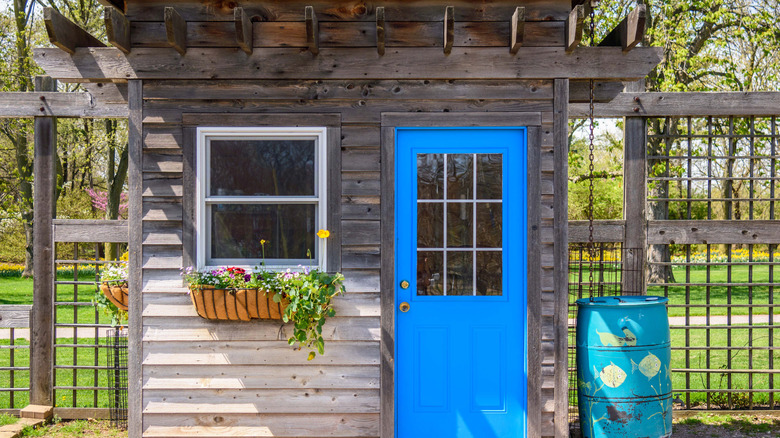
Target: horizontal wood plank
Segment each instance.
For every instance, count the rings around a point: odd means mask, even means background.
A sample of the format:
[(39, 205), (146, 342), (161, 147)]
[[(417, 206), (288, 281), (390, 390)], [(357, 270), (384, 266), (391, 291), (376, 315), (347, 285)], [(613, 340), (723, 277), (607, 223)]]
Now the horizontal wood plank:
[(126, 118), (128, 114), (128, 108), (126, 103), (104, 102), (97, 99), (89, 93), (83, 92), (68, 93), (52, 92), (2, 92), (0, 96), (0, 118), (18, 118), (44, 116), (71, 118)]
[[(620, 93), (609, 103), (596, 103), (594, 110), (595, 115), (602, 117), (630, 117), (634, 116), (647, 117), (724, 116), (770, 116), (780, 114), (780, 92), (700, 92), (670, 93), (651, 92), (647, 93)], [(569, 118), (585, 118), (589, 110), (587, 104), (571, 104)]]
[[(138, 79), (322, 79), (461, 79), (548, 78), (564, 77), (621, 80), (637, 80), (646, 76), (661, 59), (661, 47), (638, 48), (622, 55), (621, 49), (612, 47), (582, 47), (567, 55), (563, 48), (533, 47), (521, 47), (516, 55), (510, 55), (507, 48), (469, 48), (457, 47), (447, 56), (439, 48), (396, 48), (387, 50), (384, 56), (377, 55), (375, 48), (321, 48), (317, 57), (297, 49), (278, 48), (256, 48), (251, 56), (238, 49), (192, 48), (177, 62), (169, 62), (175, 50), (163, 48), (137, 48), (127, 55), (115, 48), (78, 48), (72, 56), (58, 49), (42, 48), (34, 49), (34, 59), (51, 77), (66, 82), (81, 82)], [(608, 64), (613, 67), (608, 69), (600, 67)]]
[[(622, 242), (624, 234), (624, 221), (600, 221), (594, 221), (594, 242)], [(589, 236), (588, 221), (569, 221), (568, 230), (569, 242), (574, 243), (581, 243), (588, 242)]]
[(128, 241), (128, 222), (125, 220), (118, 220), (114, 221), (106, 220), (87, 220), (55, 219), (53, 222), (55, 242), (113, 242), (122, 243)]
[(776, 221), (700, 220), (678, 220), (660, 221), (654, 220), (648, 222), (648, 244), (655, 244), (775, 244), (780, 243), (780, 227)]
[(31, 305), (0, 305), (0, 328), (14, 328), (29, 327)]

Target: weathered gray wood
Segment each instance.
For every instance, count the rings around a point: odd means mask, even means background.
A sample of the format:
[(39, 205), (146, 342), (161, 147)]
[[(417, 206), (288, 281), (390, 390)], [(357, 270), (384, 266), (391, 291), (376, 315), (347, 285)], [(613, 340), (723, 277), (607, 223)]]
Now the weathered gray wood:
[(53, 227), (53, 242), (86, 242), (109, 243), (119, 243), (128, 242), (128, 221), (122, 220), (86, 220), (56, 219), (52, 221)]
[(143, 207), (143, 221), (183, 221), (182, 207), (182, 203), (174, 201), (163, 201), (145, 200)]
[[(368, 437), (379, 436), (378, 423), (378, 414), (308, 414), (303, 417), (299, 414), (266, 414), (254, 413), (250, 414), (200, 413), (168, 413), (158, 414), (151, 412), (146, 414), (153, 425), (146, 428), (144, 432), (146, 437), (163, 437), (176, 438), (190, 436), (213, 436), (215, 430), (235, 436), (258, 437), (266, 435), (272, 430), (275, 437), (288, 437), (301, 436), (314, 437), (318, 436), (337, 437), (353, 436)], [(294, 428), (289, 426), (295, 424)]]
[(45, 25), (49, 40), (53, 44), (64, 51), (71, 54), (79, 47), (106, 47), (104, 44), (81, 27), (74, 23), (54, 9), (49, 7), (44, 7), (43, 13)]
[[(445, 95), (449, 99), (478, 99), (545, 100), (553, 98), (552, 81), (538, 80), (394, 80), (382, 81), (364, 80), (250, 81), (233, 81), (211, 80), (185, 81), (178, 80), (164, 81), (145, 81), (145, 96), (151, 99), (189, 99), (197, 93), (198, 99), (211, 100), (238, 99), (303, 99), (312, 100), (347, 99), (351, 100), (370, 99), (438, 99)], [(610, 99), (623, 90), (623, 84), (604, 83), (596, 83), (598, 98), (600, 87), (612, 84), (615, 90)], [(376, 142), (369, 144), (345, 144), (345, 146), (379, 146), (379, 131), (377, 126), (375, 133)], [(571, 88), (581, 90), (580, 97), (585, 97), (584, 88), (588, 83), (581, 81), (582, 88)], [(348, 135), (346, 129), (343, 135)]]
[(142, 366), (144, 354), (142, 340), (143, 312), (143, 298), (141, 292), (143, 288), (142, 252), (143, 230), (142, 224), (143, 206), (142, 194), (143, 190), (142, 165), (143, 149), (143, 86), (141, 81), (135, 80), (128, 82), (128, 106), (129, 110), (128, 127), (128, 153), (129, 157), (128, 178), (128, 191), (129, 195), (128, 218), (129, 229), (128, 236), (128, 250), (129, 254), (128, 265), (128, 285), (130, 290), (134, 292), (129, 295), (128, 348), (128, 417), (129, 437), (140, 437), (142, 433), (142, 391), (140, 383), (142, 379)]
[(568, 165), (564, 157), (568, 157), (568, 106), (570, 85), (566, 79), (555, 80), (553, 136), (553, 153), (555, 160), (553, 187), (555, 208), (553, 223), (554, 264), (553, 269), (555, 291), (553, 317), (555, 350), (554, 351), (554, 432), (556, 438), (569, 438), (568, 421), (568, 386), (569, 382), (568, 369), (568, 242)]
[[(622, 82), (612, 82), (596, 81), (594, 84), (594, 102), (610, 102), (624, 90), (625, 84)], [(589, 103), (590, 97), (590, 81), (586, 80), (571, 80), (569, 93), (570, 103)]]
[(443, 44), (444, 55), (449, 55), (452, 51), (454, 36), (454, 25), (455, 21), (454, 14), (455, 14), (453, 6), (448, 6), (445, 8), (444, 21)]
[[(436, 115), (436, 124), (444, 123), (448, 126), (479, 127), (486, 126), (537, 126), (541, 125), (541, 114), (537, 112), (521, 113), (511, 113), (507, 112), (495, 113), (483, 113), (445, 113)], [(412, 127), (424, 127), (431, 126), (430, 116), (426, 114), (427, 118), (423, 118), (417, 113), (382, 113), (382, 125)]]
[[(647, 246), (647, 219), (645, 213), (647, 198), (646, 172), (647, 124), (644, 118), (631, 117), (624, 120), (624, 154), (623, 177), (624, 204), (623, 208), (625, 224), (625, 232), (624, 248), (635, 249), (641, 249), (641, 251), (625, 251), (624, 256), (624, 262), (629, 266), (643, 266), (645, 253)], [(623, 287), (623, 293), (644, 295), (646, 288), (644, 278), (644, 269), (639, 271), (633, 270), (626, 271), (622, 277)], [(638, 286), (642, 290), (630, 290)]]
[[(662, 93), (658, 92), (636, 93), (627, 92), (617, 95), (611, 103), (597, 103), (594, 110), (597, 116), (606, 117), (630, 117), (634, 116), (649, 117), (720, 116), (746, 116), (750, 115), (761, 116), (768, 116), (780, 114), (780, 92), (706, 92)], [(588, 111), (587, 104), (572, 104), (570, 113), (570, 117), (585, 117)]]
[(160, 153), (151, 151), (147, 149), (144, 154), (143, 163), (143, 172), (163, 172), (176, 173), (180, 174), (182, 171), (182, 156), (180, 151), (164, 151)]
[(750, 221), (726, 220), (698, 221), (692, 220), (650, 220), (648, 224), (648, 244), (652, 245), (671, 244), (752, 244), (756, 243), (767, 244), (775, 244), (780, 243), (780, 228), (775, 221), (760, 220)]
[(394, 369), (395, 333), (395, 206), (394, 196), (395, 166), (394, 160), (395, 152), (395, 130), (393, 125), (384, 125), (381, 129), (382, 142), (381, 149), (382, 185), (381, 224), (382, 258), (380, 303), (381, 309), (380, 374), (381, 378), (380, 403), (380, 430), (383, 437), (395, 437), (394, 429), (395, 419)]
[[(33, 254), (34, 278), (33, 310), (31, 315), (30, 364), (30, 403), (36, 405), (53, 406), (53, 368), (54, 362), (53, 339), (53, 315), (55, 294), (54, 247), (52, 232), (52, 221), (55, 216), (56, 201), (55, 194), (56, 171), (55, 166), (56, 157), (57, 127), (56, 119), (49, 117), (36, 117), (34, 121), (34, 215), (34, 250)], [(35, 81), (35, 89), (39, 91), (56, 91), (56, 81), (48, 77), (36, 76)]]
[[(339, 119), (337, 127), (328, 127), (327, 132), (327, 205), (323, 207), (328, 209), (328, 227), (331, 232), (327, 246), (327, 267), (330, 272), (341, 271), (342, 266), (341, 255), (341, 246), (348, 241), (342, 229), (341, 214), (341, 189), (342, 185), (341, 176), (342, 159), (341, 148), (341, 123)], [(304, 119), (299, 117), (297, 123), (302, 123)], [(295, 122), (296, 118), (291, 118), (288, 123)]]
[[(624, 237), (624, 232), (625, 226), (624, 221), (614, 221), (600, 220), (594, 222), (594, 242), (622, 242)], [(569, 242), (576, 243), (583, 243), (588, 242), (588, 221), (568, 221), (569, 233)]]
[(253, 126), (265, 127), (270, 126), (284, 126), (293, 127), (322, 126), (330, 128), (340, 128), (341, 124), (341, 118), (339, 114), (309, 113), (280, 113), (258, 114), (222, 114), (218, 121), (215, 121), (214, 114), (210, 113), (186, 113), (182, 114), (182, 123), (186, 126)]
[[(440, 47), (444, 24), (440, 20), (435, 22), (419, 22), (385, 21), (385, 47)], [(318, 26), (321, 47), (337, 48), (376, 47), (376, 22), (320, 22)], [(454, 23), (453, 47), (505, 47), (511, 36), (511, 24), (508, 20), (497, 22), (474, 21)], [(304, 21), (294, 22), (254, 22), (253, 26), (253, 47), (293, 47), (308, 48)], [(189, 22), (187, 38), (189, 48), (212, 47), (236, 47), (234, 23), (207, 21)], [(556, 21), (526, 22), (523, 45), (531, 47), (564, 47), (564, 22)], [(132, 22), (131, 27), (134, 47), (168, 47), (164, 23), (159, 22)]]
[(185, 55), (187, 50), (187, 23), (176, 10), (175, 8), (169, 6), (164, 8), (164, 18), (167, 40), (171, 48), (172, 47), (182, 55)]
[(111, 6), (105, 8), (104, 13), (104, 21), (107, 39), (115, 47), (116, 47), (125, 53), (130, 53), (131, 49), (130, 23), (124, 15), (117, 9)]
[(380, 171), (380, 151), (378, 147), (374, 148), (354, 148), (344, 149), (342, 152), (342, 171), (354, 171), (358, 172), (375, 171)]
[[(293, 49), (256, 49), (251, 56), (223, 49), (197, 49), (177, 62), (170, 62), (170, 50), (139, 47), (126, 56), (115, 48), (78, 48), (71, 57), (59, 49), (34, 49), (34, 60), (50, 75), (67, 82), (103, 81), (107, 79), (210, 79), (216, 77), (227, 79), (412, 79), (416, 78), (437, 79), (509, 79), (570, 77), (635, 81), (643, 77), (660, 61), (662, 47), (638, 48), (624, 55), (620, 48), (592, 47), (578, 49), (575, 56), (568, 56), (562, 48), (538, 47), (521, 47), (515, 57), (500, 48), (454, 48), (447, 57), (435, 48), (399, 48), (380, 57), (373, 48), (338, 49), (322, 48), (316, 58)], [(524, 62), (528, 59), (535, 59), (533, 63)], [(612, 65), (608, 70), (602, 65)]]
[(72, 420), (77, 419), (110, 419), (111, 415), (110, 408), (76, 408), (54, 407), (54, 415), (62, 419)]
[(25, 328), (30, 327), (31, 313), (32, 305), (0, 305), (0, 328)]
[(236, 7), (234, 12), (235, 36), (238, 46), (245, 52), (251, 56), (253, 49), (253, 29), (251, 20), (242, 7)]
[(376, 11), (376, 38), (377, 52), (380, 56), (384, 55), (385, 51), (386, 38), (385, 31), (386, 24), (385, 21), (385, 11), (384, 7), (378, 7)]
[(525, 7), (517, 7), (511, 19), (510, 49), (510, 54), (516, 54), (521, 46), (523, 45), (525, 29), (525, 19), (526, 11)]
[(615, 46), (622, 47), (624, 53), (628, 52), (641, 42), (644, 36), (646, 17), (646, 5), (638, 3), (637, 7), (628, 14), (599, 44), (601, 46)]
[(12, 118), (46, 116), (57, 117), (98, 118), (122, 118), (127, 116), (127, 108), (125, 104), (107, 103), (92, 99), (90, 93), (22, 92), (2, 92), (0, 96), (0, 118)]
[(565, 51), (568, 54), (572, 53), (579, 45), (582, 39), (585, 15), (585, 9), (584, 5), (576, 5), (572, 10), (568, 17), (566, 31), (567, 29)]
[(541, 226), (540, 205), (541, 194), (540, 153), (540, 127), (529, 127), (528, 131), (527, 154), (527, 212), (528, 216), (527, 245), (527, 352), (528, 418), (528, 436), (541, 436), (541, 414), (542, 410), (541, 397), (541, 329), (542, 325), (541, 314), (541, 259), (540, 230)]
[(319, 42), (320, 44), (318, 22), (317, 17), (312, 6), (306, 6), (305, 11), (306, 38), (308, 49), (313, 55), (317, 55), (319, 52)]
[[(301, 10), (308, 5), (314, 5), (323, 21), (374, 21), (376, 9), (381, 6), (386, 8), (387, 16), (399, 21), (441, 21), (441, 2), (434, 0), (424, 0), (411, 3), (407, 0), (376, 1), (370, 0), (357, 2), (350, 0), (324, 1), (300, 0), (276, 0), (256, 4), (248, 3), (242, 5), (249, 16), (257, 16), (260, 21), (277, 21), (288, 22), (301, 20)], [(477, 4), (471, 0), (454, 0), (447, 3), (456, 7), (456, 21), (503, 21), (512, 14), (518, 2), (514, 0), (495, 0), (481, 1)], [(526, 0), (522, 2), (528, 9), (528, 20), (551, 21), (560, 21), (565, 20), (572, 6), (569, 0)], [(232, 21), (234, 3), (205, 4), (194, 2), (180, 4), (176, 7), (187, 21), (194, 21), (206, 16), (215, 21)], [(133, 21), (157, 21), (162, 14), (163, 8), (171, 3), (159, 1), (131, 2), (127, 15)]]

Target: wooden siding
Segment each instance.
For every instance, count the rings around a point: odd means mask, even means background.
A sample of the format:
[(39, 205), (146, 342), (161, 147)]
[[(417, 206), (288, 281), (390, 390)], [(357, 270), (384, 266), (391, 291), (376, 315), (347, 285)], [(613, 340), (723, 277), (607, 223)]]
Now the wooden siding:
[[(553, 106), (560, 93), (553, 80), (498, 78), (486, 70), (461, 80), (421, 78), (397, 80), (376, 80), (330, 75), (304, 80), (286, 78), (241, 80), (213, 79), (144, 79), (142, 111), (132, 113), (142, 121), (138, 189), (142, 202), (136, 242), (142, 249), (138, 262), (142, 302), (138, 357), (141, 362), (140, 428), (144, 437), (164, 437), (239, 435), (294, 437), (387, 437), (392, 430), (393, 409), (385, 409), (386, 385), (392, 385), (392, 316), (393, 285), (383, 275), (393, 271), (393, 247), (382, 245), (392, 227), (392, 158), (383, 147), (383, 114), (412, 125), (420, 112), (468, 116), (472, 125), (497, 124), (504, 117), (528, 125), (532, 156), (528, 182), (537, 182), (533, 188), (533, 252), (541, 255), (530, 264), (529, 319), (535, 326), (529, 350), (533, 393), (529, 399), (529, 436), (561, 436), (566, 417), (554, 411), (565, 404), (566, 391), (560, 391), (556, 339), (556, 250), (560, 236), (554, 225), (560, 162), (559, 133), (567, 127), (565, 109)], [(194, 210), (195, 128), (199, 126), (328, 126), (330, 163), (338, 167), (328, 183), (335, 192), (328, 205), (334, 257), (346, 278), (347, 293), (333, 301), (338, 314), (323, 327), (327, 353), (311, 362), (285, 343), (291, 329), (274, 322), (209, 322), (197, 316), (179, 276), (179, 268), (194, 264)], [(165, 6), (173, 6), (186, 23), (187, 52), (215, 50), (246, 56), (236, 39), (233, 6), (240, 6), (251, 20), (253, 53), (295, 47), (309, 58), (304, 8), (312, 4), (319, 28), (319, 60), (327, 59), (332, 50), (352, 50), (348, 59), (360, 58), (376, 45), (376, 6), (385, 6), (385, 62), (398, 49), (442, 52), (445, 8), (435, 1), (339, 2), (307, 2), (273, 0), (260, 3), (207, 4), (186, 1), (127, 3), (133, 53), (170, 49), (163, 18)], [(558, 50), (564, 47), (564, 26), (572, 2), (561, 0), (531, 0), (516, 2), (493, 0), (479, 3), (460, 1), (447, 3), (454, 6), (451, 63), (473, 48), (510, 51), (511, 18), (517, 6), (526, 7), (523, 47)]]

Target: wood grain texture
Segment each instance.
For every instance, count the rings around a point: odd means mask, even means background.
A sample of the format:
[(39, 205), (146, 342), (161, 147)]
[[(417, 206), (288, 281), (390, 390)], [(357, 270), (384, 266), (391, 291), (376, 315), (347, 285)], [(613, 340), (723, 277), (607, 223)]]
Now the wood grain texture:
[(383, 182), (381, 196), (381, 239), (382, 243), (381, 262), (381, 312), (380, 371), (381, 375), (380, 406), (380, 435), (384, 437), (394, 437), (395, 415), (395, 384), (394, 375), (395, 329), (395, 198), (395, 128), (391, 125), (383, 125), (381, 129), (381, 178)]
[(0, 328), (25, 328), (30, 327), (32, 305), (0, 305)]
[(568, 108), (570, 84), (566, 79), (555, 80), (553, 139), (553, 155), (555, 159), (553, 186), (555, 203), (553, 236), (554, 256), (553, 270), (554, 282), (554, 309), (553, 314), (554, 336), (554, 410), (554, 434), (556, 438), (569, 438), (568, 415), (568, 274), (568, 171), (567, 160), (563, 159), (568, 156)]
[(142, 379), (142, 359), (145, 355), (142, 340), (142, 326), (143, 294), (138, 292), (143, 290), (144, 276), (142, 268), (143, 249), (142, 245), (143, 237), (142, 219), (143, 211), (143, 172), (142, 168), (143, 146), (143, 86), (141, 81), (134, 80), (128, 82), (128, 151), (129, 155), (128, 182), (129, 203), (128, 210), (128, 250), (129, 254), (128, 265), (128, 287), (136, 293), (130, 294), (128, 308), (128, 382), (132, 382), (128, 388), (128, 432), (130, 437), (140, 437), (142, 433), (142, 392), (140, 383)]
[(377, 54), (381, 56), (385, 54), (386, 39), (386, 35), (385, 31), (386, 27), (385, 16), (385, 11), (384, 7), (378, 7), (376, 11), (376, 36)]
[(541, 436), (541, 414), (542, 410), (541, 389), (541, 338), (542, 321), (541, 316), (541, 261), (540, 230), (541, 226), (540, 205), (541, 194), (540, 163), (540, 127), (529, 127), (528, 131), (527, 152), (527, 227), (527, 258), (528, 262), (527, 269), (527, 360), (528, 436)]
[[(609, 103), (597, 103), (594, 109), (596, 115), (604, 117), (654, 117), (715, 116), (745, 116), (749, 115), (762, 116), (768, 116), (780, 114), (780, 92), (702, 92), (668, 93), (653, 92), (639, 93), (627, 92), (619, 94)], [(588, 110), (585, 104), (572, 104), (570, 113), (570, 117), (585, 117)]]
[(422, 118), (419, 113), (382, 113), (382, 126), (426, 127), (434, 125), (444, 126), (475, 127), (491, 126), (495, 127), (506, 126), (541, 126), (541, 114), (537, 112), (522, 113), (516, 112), (470, 113), (459, 113), (427, 114)]
[(54, 242), (92, 242), (121, 243), (128, 242), (128, 221), (124, 220), (87, 220), (57, 219), (52, 221)]
[[(127, 15), (133, 21), (159, 21), (164, 7), (174, 4), (186, 20), (195, 21), (206, 17), (213, 21), (232, 21), (233, 7), (237, 5), (243, 7), (248, 15), (260, 21), (300, 21), (304, 7), (312, 4), (322, 21), (374, 21), (377, 7), (385, 7), (388, 19), (403, 21), (441, 21), (442, 14), (441, 1), (423, 0), (411, 3), (407, 0), (367, 1), (341, 0), (334, 1), (288, 0), (271, 0), (261, 3), (245, 2), (229, 3), (212, 3), (208, 4), (182, 1), (169, 2), (155, 1), (133, 2), (128, 5)], [(467, 0), (454, 0), (446, 3), (456, 7), (456, 21), (503, 21), (509, 18), (517, 5), (517, 1), (499, 0), (488, 0), (477, 3)], [(523, 5), (528, 9), (528, 21), (558, 21), (565, 20), (573, 5), (567, 0), (524, 0)]]
[[(53, 317), (55, 294), (54, 249), (52, 223), (56, 209), (55, 185), (56, 179), (55, 167), (57, 144), (57, 126), (56, 119), (49, 117), (35, 117), (34, 124), (33, 189), (35, 195), (33, 201), (33, 230), (35, 238), (33, 244), (33, 266), (37, 266), (33, 282), (34, 291), (30, 333), (30, 403), (35, 405), (54, 406), (53, 376), (54, 355), (53, 342)], [(36, 76), (35, 81), (35, 89), (39, 91), (57, 91), (57, 82), (49, 77)]]
[(570, 13), (567, 19), (565, 52), (568, 54), (572, 53), (579, 45), (582, 39), (585, 15), (585, 7), (582, 5), (576, 5)]
[[(625, 221), (619, 220), (599, 220), (594, 222), (594, 233), (593, 237), (595, 242), (622, 242), (625, 234)], [(574, 243), (583, 243), (588, 242), (588, 221), (568, 221), (569, 235), (569, 242)]]
[(253, 46), (253, 29), (251, 20), (242, 7), (235, 7), (234, 20), (236, 42), (241, 50), (250, 55), (252, 54)]
[(75, 53), (76, 49), (82, 47), (105, 47), (105, 44), (100, 41), (85, 30), (61, 14), (56, 10), (50, 7), (44, 7), (43, 13), (44, 21), (49, 41), (60, 49), (67, 53), (71, 54)]
[[(526, 21), (525, 22), (526, 11), (524, 7), (517, 7), (511, 18), (510, 50), (510, 54), (516, 54), (524, 42), (525, 27)], [(549, 45), (555, 45), (554, 43)]]
[(110, 43), (125, 53), (130, 53), (131, 49), (130, 23), (124, 15), (117, 9), (113, 7), (106, 7), (104, 11), (104, 22), (107, 38)]
[(455, 19), (454, 17), (455, 13), (453, 6), (447, 6), (445, 9), (444, 18), (443, 41), (443, 51), (445, 55), (449, 55), (452, 50), (454, 37)]
[(304, 436), (313, 438), (326, 437), (379, 437), (378, 424), (378, 414), (342, 414), (338, 415), (320, 414), (309, 414), (302, 418), (300, 414), (266, 414), (258, 413), (241, 415), (237, 414), (173, 414), (169, 413), (163, 414), (150, 413), (145, 415), (154, 425), (145, 429), (144, 436), (149, 437), (171, 438), (199, 436), (207, 437), (233, 435), (231, 436), (258, 437), (270, 436), (286, 438)]
[(624, 53), (628, 52), (641, 42), (644, 36), (646, 21), (646, 5), (642, 4), (638, 4), (636, 8), (629, 13), (599, 44), (601, 46), (614, 46), (621, 47)]
[(185, 55), (187, 50), (187, 23), (179, 14), (174, 7), (165, 7), (164, 12), (164, 20), (167, 40), (169, 45), (182, 55)]
[[(167, 49), (139, 48), (126, 55), (115, 48), (78, 48), (71, 56), (60, 50), (43, 48), (34, 50), (34, 59), (48, 74), (66, 82), (104, 81), (110, 79), (290, 79), (512, 79), (533, 78), (537, 79), (561, 77), (621, 80), (637, 80), (647, 75), (661, 59), (661, 48), (638, 48), (624, 55), (620, 48), (602, 47), (581, 48), (568, 56), (562, 48), (536, 47), (522, 47), (514, 57), (501, 48), (453, 48), (452, 53), (446, 56), (435, 48), (396, 48), (379, 57), (374, 48), (337, 49), (322, 48), (317, 57), (292, 49), (256, 49), (251, 56), (234, 50), (199, 48), (190, 50), (176, 63), (170, 62), (171, 51)], [(600, 67), (607, 64), (612, 65), (609, 70)], [(526, 63), (525, 59), (535, 59), (534, 63)]]
[[(626, 251), (624, 255), (627, 266), (642, 267), (639, 271), (628, 271), (622, 276), (623, 292), (627, 294), (637, 294), (644, 295), (646, 290), (644, 268), (645, 256), (647, 245), (647, 219), (646, 215), (647, 195), (647, 184), (646, 180), (647, 166), (646, 154), (647, 146), (647, 123), (645, 118), (631, 117), (624, 120), (623, 203), (623, 217), (625, 221), (625, 236), (623, 247), (631, 249), (643, 249), (639, 251)], [(642, 290), (634, 290), (638, 285)]]
[(648, 224), (648, 244), (652, 245), (661, 244), (749, 244), (760, 243), (765, 244), (770, 243), (775, 244), (780, 243), (780, 228), (775, 221), (764, 221), (760, 220), (750, 221), (728, 220), (695, 221), (690, 220), (650, 220)]
[(312, 6), (305, 6), (305, 18), (306, 40), (308, 49), (313, 55), (317, 55), (319, 53), (320, 43), (319, 30), (317, 17)]
[(123, 118), (128, 116), (127, 107), (125, 103), (102, 102), (93, 95), (85, 92), (68, 93), (46, 92), (2, 92), (0, 96), (0, 118), (14, 118), (43, 116), (58, 117), (91, 118)]

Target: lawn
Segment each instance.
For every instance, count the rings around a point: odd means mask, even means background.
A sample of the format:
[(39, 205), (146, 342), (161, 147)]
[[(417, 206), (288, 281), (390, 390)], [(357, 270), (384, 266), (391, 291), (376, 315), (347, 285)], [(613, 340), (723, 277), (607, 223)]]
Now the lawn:
[[(91, 324), (97, 321), (102, 324), (110, 324), (110, 317), (102, 312), (97, 312), (95, 307), (91, 302), (97, 288), (91, 285), (78, 285), (77, 292), (77, 299), (74, 301), (74, 285), (58, 285), (56, 302), (78, 302), (78, 305), (56, 305), (57, 322), (63, 324), (77, 323), (82, 324)], [(13, 304), (32, 304), (33, 288), (33, 280), (28, 278), (10, 277), (0, 277), (0, 305)], [(95, 281), (94, 275), (80, 275), (80, 281)], [(59, 281), (73, 281), (73, 275), (68, 276), (58, 276)]]
[[(74, 357), (76, 365), (91, 367), (97, 366), (106, 367), (107, 363), (107, 351), (113, 351), (106, 348), (95, 349), (87, 345), (94, 344), (94, 339), (82, 338), (75, 344), (71, 338), (57, 338), (57, 344), (69, 346), (55, 348), (56, 354), (56, 366), (69, 366), (74, 364)], [(108, 369), (56, 369), (55, 386), (76, 387), (91, 387), (108, 388)], [(109, 407), (110, 390), (85, 390), (55, 389), (55, 407)], [(10, 372), (6, 371), (0, 372), (0, 387), (4, 388), (15, 387), (28, 387), (29, 371), (14, 371), (14, 382), (10, 378)], [(14, 367), (29, 367), (29, 349), (16, 349), (14, 357)], [(28, 394), (24, 392), (19, 392), (14, 395), (14, 406), (17, 408), (26, 406), (28, 402)], [(0, 409), (10, 407), (10, 392), (0, 391)], [(0, 356), (0, 367), (10, 367), (10, 356), (5, 348)], [(28, 346), (29, 342), (18, 338), (14, 344)], [(9, 340), (0, 340), (0, 347), (9, 346)], [(81, 347), (70, 347), (77, 344)]]

